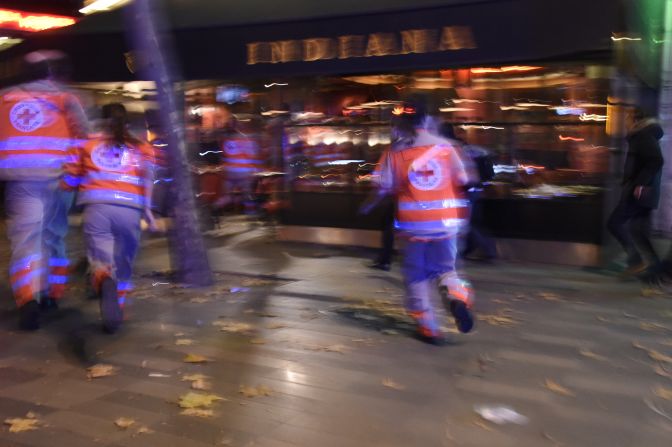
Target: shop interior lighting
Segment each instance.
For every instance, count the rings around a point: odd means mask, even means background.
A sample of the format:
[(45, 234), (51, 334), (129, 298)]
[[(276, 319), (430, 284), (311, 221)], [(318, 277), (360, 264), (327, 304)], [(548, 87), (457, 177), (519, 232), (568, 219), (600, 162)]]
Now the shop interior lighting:
[(35, 32), (50, 29), (64, 27), (72, 25), (76, 23), (75, 18), (57, 15), (32, 13), (6, 9), (0, 9), (0, 28), (17, 30), (29, 32)]
[(472, 74), (483, 74), (496, 73), (519, 72), (527, 72), (541, 69), (544, 67), (534, 66), (506, 66), (497, 68), (493, 67), (489, 67), (473, 68), (470, 70)]
[(613, 41), (641, 41), (642, 39), (641, 37), (637, 37), (617, 36), (613, 36), (612, 34), (611, 39)]
[(366, 160), (335, 160), (337, 161), (333, 161), (326, 163), (329, 165), (336, 165), (334, 166), (342, 165), (346, 165), (360, 163), (362, 163)]
[(500, 106), (501, 111), (516, 110), (520, 111), (527, 110), (529, 109), (527, 107), (515, 106)]
[(107, 11), (118, 8), (130, 2), (130, 0), (89, 0), (85, 2), (85, 6), (79, 10), (80, 13), (86, 15)]
[(548, 108), (555, 111), (557, 115), (563, 116), (567, 115), (571, 115), (580, 116), (586, 113), (586, 109), (578, 107), (560, 106)]
[(473, 129), (486, 130), (503, 130), (506, 128), (502, 127), (491, 126), (471, 125), (462, 125), (461, 128), (465, 130)]
[(262, 116), (270, 116), (285, 115), (290, 113), (289, 111), (283, 110), (270, 110), (261, 113)]
[(24, 39), (15, 38), (4, 36), (0, 36), (0, 51), (7, 49), (22, 42), (23, 40)]
[(444, 108), (439, 108), (439, 111), (442, 112), (464, 112), (473, 111), (475, 110), (470, 108), (454, 107), (446, 107)]
[(607, 115), (588, 114), (584, 113), (578, 117), (582, 121), (590, 121), (603, 122), (607, 121)]
[(584, 138), (580, 138), (568, 136), (559, 135), (559, 140), (561, 141), (565, 141), (582, 142), (586, 140)]
[(265, 89), (266, 88), (270, 88), (276, 86), (287, 86), (290, 84), (286, 83), (272, 83), (270, 84), (264, 84)]
[(533, 102), (519, 102), (514, 104), (517, 107), (521, 107), (525, 108), (532, 107), (537, 107), (548, 108), (549, 106), (550, 105), (541, 103)]

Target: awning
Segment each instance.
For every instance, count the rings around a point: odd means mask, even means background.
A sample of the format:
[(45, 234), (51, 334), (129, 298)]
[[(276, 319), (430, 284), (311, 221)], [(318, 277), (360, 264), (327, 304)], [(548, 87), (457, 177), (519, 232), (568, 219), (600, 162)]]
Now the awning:
[[(168, 13), (174, 28), (175, 44), (184, 79), (240, 78), (395, 72), (412, 69), (454, 67), (600, 57), (608, 57), (611, 50), (611, 36), (618, 26), (619, 12), (615, 0), (508, 0), (494, 1), (472, 0), (341, 0), (337, 2), (317, 2), (313, 0), (296, 0), (279, 2), (255, 1), (170, 0)], [(59, 48), (70, 54), (75, 65), (74, 81), (123, 81), (135, 79), (123, 30), (123, 11), (90, 16), (74, 26), (38, 35), (0, 56), (4, 60), (40, 48)]]

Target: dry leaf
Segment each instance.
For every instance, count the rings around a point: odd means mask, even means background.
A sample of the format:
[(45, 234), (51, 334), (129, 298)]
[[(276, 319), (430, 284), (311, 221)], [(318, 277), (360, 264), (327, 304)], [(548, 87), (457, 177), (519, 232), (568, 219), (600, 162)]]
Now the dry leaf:
[(143, 426), (139, 428), (137, 432), (138, 435), (143, 434), (151, 434), (155, 432), (151, 429), (145, 426)]
[(262, 385), (255, 387), (244, 385), (240, 385), (239, 393), (246, 397), (251, 398), (265, 396), (271, 396), (272, 391), (268, 386)]
[(641, 322), (639, 326), (642, 329), (646, 331), (657, 332), (661, 332), (670, 331), (670, 328), (664, 325), (658, 323), (646, 322)]
[(559, 296), (556, 294), (548, 292), (541, 292), (537, 295), (541, 298), (548, 301), (561, 301)]
[(660, 365), (654, 365), (653, 370), (654, 368), (654, 372), (660, 376), (665, 377), (672, 379), (672, 372), (668, 371)]
[(255, 312), (255, 310), (253, 309), (247, 309), (242, 312), (245, 314), (254, 314)]
[(380, 331), (380, 332), (385, 335), (399, 335), (399, 332), (393, 329), (384, 329)]
[(326, 346), (322, 349), (327, 352), (331, 352), (343, 354), (347, 353), (347, 346), (340, 344), (335, 344), (333, 345)]
[(39, 428), (39, 422), (37, 419), (29, 418), (9, 418), (4, 421), (4, 425), (9, 425), (9, 432), (16, 433), (28, 431), (35, 430)]
[(277, 284), (277, 282), (278, 281), (265, 279), (248, 278), (241, 281), (241, 285), (244, 287), (251, 287), (258, 286), (260, 287)]
[(493, 429), (481, 419), (476, 419), (473, 421), (474, 425), (475, 425), (488, 431), (492, 431)]
[(38, 419), (39, 417), (39, 415), (38, 414), (31, 411), (27, 413), (25, 417), (28, 419)]
[(603, 361), (608, 361), (608, 358), (605, 357), (597, 354), (587, 349), (583, 349), (579, 351), (582, 356), (596, 360)]
[(183, 381), (192, 381), (190, 382), (201, 380), (209, 380), (210, 378), (211, 377), (201, 374), (186, 374), (188, 375), (183, 375), (181, 379)]
[(188, 354), (183, 360), (183, 362), (188, 363), (203, 363), (210, 362), (211, 360), (203, 356), (195, 354)]
[(661, 353), (658, 351), (650, 349), (649, 351), (648, 349), (648, 354), (650, 358), (656, 361), (666, 363), (672, 363), (672, 357), (666, 355)]
[(271, 330), (287, 328), (288, 326), (284, 324), (280, 323), (269, 323), (267, 326), (266, 324), (266, 328)]
[(205, 380), (201, 379), (197, 380), (192, 381), (191, 386), (192, 389), (206, 391), (211, 389), (212, 387), (211, 383)]
[(182, 408), (186, 409), (193, 408), (207, 408), (211, 406), (216, 402), (226, 400), (222, 397), (217, 395), (191, 392), (179, 397), (178, 405)]
[(114, 366), (105, 364), (97, 364), (87, 369), (87, 377), (89, 380), (102, 377), (111, 376), (117, 374), (118, 368)]
[(250, 342), (251, 344), (262, 345), (267, 343), (268, 342), (264, 339), (258, 338), (254, 338), (256, 339), (251, 339)]
[(242, 322), (217, 320), (212, 324), (219, 327), (221, 332), (244, 334), (250, 332), (254, 330), (254, 326), (250, 324)]
[(179, 338), (180, 337), (184, 337), (186, 334), (182, 332), (177, 332), (179, 333), (175, 333), (174, 336)]
[(394, 381), (390, 378), (384, 378), (382, 381), (382, 385), (386, 387), (394, 389), (400, 391), (404, 390), (407, 388), (405, 386)]
[(191, 416), (192, 416), (204, 418), (210, 418), (214, 416), (214, 414), (213, 410), (209, 409), (195, 408), (189, 408), (181, 411), (180, 415)]
[(170, 378), (171, 376), (166, 374), (160, 373), (151, 373), (147, 376), (153, 378)]
[(601, 321), (599, 322), (609, 323), (612, 321), (606, 318), (607, 317), (599, 316), (595, 316), (596, 320)]
[(114, 424), (118, 427), (122, 429), (127, 429), (135, 424), (135, 420), (128, 418), (120, 417), (114, 421)]
[(657, 386), (653, 391), (656, 396), (662, 398), (666, 400), (672, 400), (672, 389), (670, 388), (665, 387), (661, 386)]
[(196, 343), (194, 340), (190, 339), (179, 339), (175, 341), (175, 345), (180, 346), (190, 346)]
[(195, 297), (190, 299), (190, 302), (194, 303), (199, 304), (207, 303), (211, 301), (210, 299), (202, 297)]
[(551, 391), (558, 394), (566, 396), (576, 396), (573, 392), (559, 384), (550, 379), (546, 379), (545, 382), (545, 387)]
[(481, 314), (477, 316), (477, 320), (483, 321), (491, 325), (496, 326), (500, 326), (509, 327), (517, 325), (519, 323), (511, 317), (501, 314)]

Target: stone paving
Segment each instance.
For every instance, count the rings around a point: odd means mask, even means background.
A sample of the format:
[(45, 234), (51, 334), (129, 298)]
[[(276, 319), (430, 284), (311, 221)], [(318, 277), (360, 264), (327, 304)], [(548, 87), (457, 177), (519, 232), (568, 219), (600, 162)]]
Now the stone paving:
[[(412, 338), (410, 327), (399, 306), (402, 282), (397, 270), (389, 273), (368, 270), (364, 265), (371, 252), (274, 242), (266, 230), (238, 222), (208, 236), (213, 269), (217, 272), (217, 285), (207, 290), (184, 289), (170, 282), (161, 272), (168, 268), (164, 240), (147, 240), (138, 263), (137, 291), (128, 311), (128, 322), (120, 333), (110, 337), (100, 333), (96, 302), (87, 300), (82, 277), (77, 279), (68, 302), (36, 333), (26, 334), (15, 331), (16, 318), (4, 279), (0, 318), (0, 419), (37, 419), (36, 430), (12, 433), (9, 424), (0, 429), (0, 447), (104, 446), (181, 447), (216, 446), (499, 446), (670, 446), (672, 427), (672, 298), (642, 298), (637, 284), (617, 281), (614, 277), (569, 268), (507, 264), (491, 266), (467, 265), (466, 270), (478, 290), (478, 331), (467, 336), (451, 333), (454, 343), (445, 347), (426, 346)], [(475, 408), (508, 406), (526, 419), (500, 426), (477, 415)], [(177, 401), (188, 392), (217, 395), (224, 399), (184, 416)], [(104, 363), (116, 368), (115, 374), (88, 380), (87, 367)], [(205, 357), (205, 363), (185, 363), (188, 355)], [(202, 381), (183, 381), (184, 375), (207, 375)]]

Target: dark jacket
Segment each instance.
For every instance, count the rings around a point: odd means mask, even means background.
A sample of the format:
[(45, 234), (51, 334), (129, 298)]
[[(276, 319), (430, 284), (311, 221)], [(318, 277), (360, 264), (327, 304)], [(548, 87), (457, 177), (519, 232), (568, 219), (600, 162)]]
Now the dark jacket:
[[(664, 162), (659, 142), (664, 133), (658, 122), (652, 118), (638, 122), (628, 137), (628, 149), (624, 169), (622, 200), (631, 201), (636, 201), (642, 206), (648, 208), (657, 208), (660, 196), (662, 169)], [(635, 199), (634, 192), (637, 186), (645, 187), (639, 200)]]

